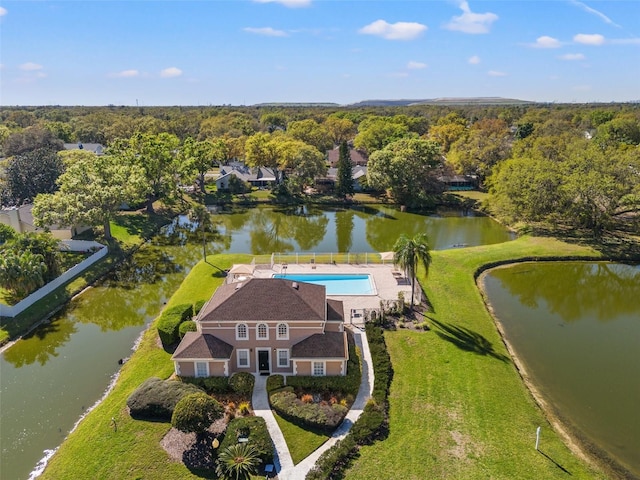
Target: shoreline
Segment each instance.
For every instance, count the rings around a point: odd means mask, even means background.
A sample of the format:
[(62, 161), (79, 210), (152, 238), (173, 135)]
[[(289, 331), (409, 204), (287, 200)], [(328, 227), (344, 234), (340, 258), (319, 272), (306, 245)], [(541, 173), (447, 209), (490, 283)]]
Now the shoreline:
[(484, 305), (491, 317), (503, 343), (504, 344), (523, 383), (531, 395), (534, 401), (543, 413), (548, 423), (560, 436), (572, 452), (587, 463), (618, 480), (637, 480), (637, 477), (603, 449), (585, 438), (578, 428), (562, 415), (546, 399), (529, 374), (523, 362), (517, 354), (515, 349), (509, 341), (501, 323), (488, 299), (484, 286), (484, 277), (495, 269), (509, 267), (517, 261), (484, 269), (480, 275), (476, 278), (475, 282), (483, 300)]

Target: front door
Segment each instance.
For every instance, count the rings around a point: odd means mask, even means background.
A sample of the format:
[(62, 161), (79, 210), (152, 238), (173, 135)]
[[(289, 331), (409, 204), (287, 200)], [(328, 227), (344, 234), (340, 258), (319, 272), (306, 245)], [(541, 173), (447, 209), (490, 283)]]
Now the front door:
[(259, 371), (260, 373), (265, 372), (269, 373), (270, 371), (269, 360), (269, 351), (267, 350), (261, 350), (259, 351), (258, 352), (258, 365)]

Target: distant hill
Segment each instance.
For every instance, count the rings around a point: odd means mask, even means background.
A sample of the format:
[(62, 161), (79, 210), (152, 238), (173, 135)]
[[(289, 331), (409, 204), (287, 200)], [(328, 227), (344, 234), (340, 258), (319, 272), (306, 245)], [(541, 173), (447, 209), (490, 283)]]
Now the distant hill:
[(348, 105), (352, 107), (381, 106), (400, 106), (423, 105), (503, 105), (526, 104), (533, 104), (534, 102), (524, 100), (498, 97), (443, 97), (443, 98), (412, 100), (407, 99), (393, 100), (367, 100)]
[(336, 103), (326, 102), (272, 102), (270, 103), (262, 103), (251, 105), (254, 107), (284, 107), (282, 108), (291, 107), (339, 107), (340, 105)]

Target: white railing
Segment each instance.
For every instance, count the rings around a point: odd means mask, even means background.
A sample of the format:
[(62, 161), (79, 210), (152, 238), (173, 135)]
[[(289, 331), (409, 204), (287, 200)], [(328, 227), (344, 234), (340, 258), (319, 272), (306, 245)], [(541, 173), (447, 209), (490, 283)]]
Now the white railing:
[[(381, 257), (380, 253), (372, 252), (348, 252), (344, 253), (334, 252), (319, 253), (315, 252), (296, 252), (294, 253), (276, 253), (272, 254), (272, 264), (308, 264), (312, 263), (319, 264), (384, 264), (385, 262)], [(385, 263), (391, 263), (389, 260)]]
[(86, 241), (66, 240), (61, 242), (65, 245), (63, 248), (69, 251), (75, 251), (84, 252), (96, 250), (94, 253), (56, 278), (31, 294), (16, 304), (11, 306), (0, 304), (0, 316), (7, 317), (14, 317), (21, 313), (36, 302), (52, 292), (57, 288), (74, 278), (100, 259), (107, 255), (109, 249), (105, 246), (96, 242)]

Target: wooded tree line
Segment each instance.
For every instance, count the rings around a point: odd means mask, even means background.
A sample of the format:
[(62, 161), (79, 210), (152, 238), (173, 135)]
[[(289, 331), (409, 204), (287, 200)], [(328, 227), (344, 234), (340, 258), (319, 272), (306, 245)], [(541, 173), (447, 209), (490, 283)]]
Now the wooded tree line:
[[(3, 204), (20, 204), (41, 194), (34, 210), (42, 221), (63, 223), (78, 220), (106, 225), (120, 203), (144, 201), (151, 212), (154, 200), (174, 195), (179, 184), (196, 184), (203, 191), (206, 173), (213, 165), (241, 159), (253, 167), (271, 167), (276, 173), (278, 194), (298, 197), (317, 178), (326, 174), (325, 152), (347, 141), (369, 158), (367, 187), (386, 194), (395, 203), (413, 208), (428, 205), (443, 191), (442, 176), (456, 173), (476, 176), (480, 187), (490, 191), (489, 209), (512, 223), (541, 221), (589, 228), (597, 235), (620, 224), (636, 228), (640, 200), (640, 107), (635, 104), (589, 105), (435, 106), (334, 108), (328, 107), (73, 107), (7, 108), (0, 110), (0, 140), (4, 157)], [(98, 158), (75, 151), (60, 152), (63, 142), (99, 142), (107, 146), (107, 155)], [(344, 162), (336, 187), (336, 196), (344, 198), (352, 194), (345, 182)]]

